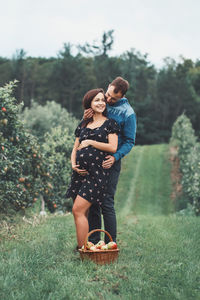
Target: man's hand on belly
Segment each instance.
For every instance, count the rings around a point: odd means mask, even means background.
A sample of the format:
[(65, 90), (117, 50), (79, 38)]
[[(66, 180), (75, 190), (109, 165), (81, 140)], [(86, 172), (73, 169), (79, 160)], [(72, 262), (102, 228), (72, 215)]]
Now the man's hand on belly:
[(79, 175), (84, 176), (88, 174), (88, 171), (84, 169), (81, 169), (77, 168), (81, 165), (73, 165), (72, 168), (73, 170), (79, 174)]
[(111, 155), (109, 155), (104, 158), (107, 159), (103, 161), (102, 166), (104, 169), (108, 169), (111, 168), (115, 161), (115, 157)]

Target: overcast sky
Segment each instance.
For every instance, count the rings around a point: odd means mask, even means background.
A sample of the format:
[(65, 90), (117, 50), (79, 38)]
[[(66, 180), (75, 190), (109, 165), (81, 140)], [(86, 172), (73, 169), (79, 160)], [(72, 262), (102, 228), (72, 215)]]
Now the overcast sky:
[(149, 61), (157, 66), (161, 66), (164, 58), (168, 56), (177, 60), (180, 55), (195, 60), (200, 58), (200, 0), (100, 0), (0, 0), (0, 56), (7, 57), (12, 57), (16, 50), (22, 48), (26, 51), (28, 56), (43, 56), (48, 57), (53, 56), (57, 56), (58, 52), (63, 48), (63, 44), (69, 42), (75, 45), (82, 44), (86, 42), (91, 43), (95, 40), (100, 40), (104, 31), (114, 29), (114, 43), (111, 55), (119, 55), (132, 48), (134, 48), (143, 54), (148, 53)]

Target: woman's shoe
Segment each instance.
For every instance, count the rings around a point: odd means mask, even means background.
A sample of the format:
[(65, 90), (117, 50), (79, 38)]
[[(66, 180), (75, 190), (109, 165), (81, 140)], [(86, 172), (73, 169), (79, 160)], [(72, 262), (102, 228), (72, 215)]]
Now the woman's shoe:
[(79, 251), (80, 248), (81, 250), (81, 247), (77, 246), (76, 247), (73, 251), (74, 253), (78, 253)]

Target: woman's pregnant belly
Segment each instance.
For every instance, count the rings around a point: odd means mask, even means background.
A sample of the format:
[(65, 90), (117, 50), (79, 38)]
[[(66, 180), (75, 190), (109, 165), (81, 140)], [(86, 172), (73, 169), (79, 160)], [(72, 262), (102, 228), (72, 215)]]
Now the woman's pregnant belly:
[(77, 164), (79, 165), (81, 169), (85, 169), (89, 171), (92, 168), (96, 165), (97, 167), (98, 165), (102, 166), (102, 163), (107, 153), (104, 152), (100, 150), (94, 148), (90, 146), (77, 151), (76, 160)]

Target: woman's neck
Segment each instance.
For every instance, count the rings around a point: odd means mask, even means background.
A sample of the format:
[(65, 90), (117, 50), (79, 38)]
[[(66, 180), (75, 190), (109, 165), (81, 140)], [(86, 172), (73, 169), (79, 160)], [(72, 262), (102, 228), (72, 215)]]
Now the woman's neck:
[(107, 118), (101, 113), (95, 113), (93, 116), (93, 121), (95, 122), (98, 121), (96, 122), (101, 121)]

